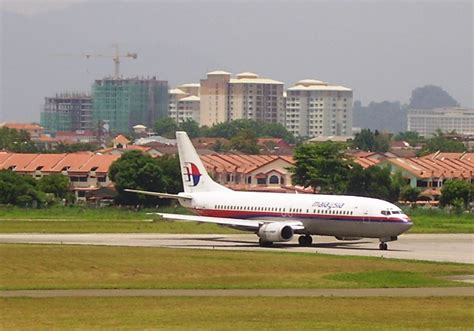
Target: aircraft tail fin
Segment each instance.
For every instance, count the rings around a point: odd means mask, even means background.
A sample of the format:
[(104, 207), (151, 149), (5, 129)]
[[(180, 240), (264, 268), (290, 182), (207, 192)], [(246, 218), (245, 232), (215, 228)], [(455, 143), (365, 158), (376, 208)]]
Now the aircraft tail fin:
[(186, 132), (182, 131), (177, 131), (176, 134), (180, 164), (184, 190), (185, 193), (220, 191), (229, 191), (229, 189), (213, 181), (207, 172), (188, 136)]

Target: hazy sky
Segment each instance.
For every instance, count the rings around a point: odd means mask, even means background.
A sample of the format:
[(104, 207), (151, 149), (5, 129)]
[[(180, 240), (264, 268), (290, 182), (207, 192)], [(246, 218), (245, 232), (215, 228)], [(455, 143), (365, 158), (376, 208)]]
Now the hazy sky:
[(120, 43), (122, 52), (138, 52), (138, 60), (125, 59), (121, 62), (124, 76), (156, 76), (169, 81), (171, 85), (199, 81), (208, 71), (220, 69), (232, 72), (251, 71), (267, 77), (285, 82), (287, 88), (303, 78), (313, 78), (354, 88), (354, 97), (365, 104), (371, 101), (396, 100), (408, 102), (412, 88), (428, 84), (440, 85), (465, 107), (473, 107), (473, 19), (474, 13), (473, 2), (391, 1), (366, 2), (356, 1), (222, 1), (218, 2), (198, 1), (143, 1), (139, 2), (99, 1), (0, 1), (0, 121), (38, 121), (44, 97), (67, 91), (89, 91), (93, 80), (113, 73), (113, 61), (107, 58), (85, 59), (79, 55), (86, 53), (113, 54), (112, 43)]

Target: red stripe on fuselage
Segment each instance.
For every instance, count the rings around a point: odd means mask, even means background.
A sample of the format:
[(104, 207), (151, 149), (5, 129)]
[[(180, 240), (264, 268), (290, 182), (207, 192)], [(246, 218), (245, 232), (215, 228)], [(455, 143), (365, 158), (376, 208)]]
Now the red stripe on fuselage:
[(262, 217), (289, 218), (326, 219), (332, 219), (354, 221), (367, 221), (390, 222), (400, 222), (404, 220), (396, 218), (376, 217), (377, 216), (349, 215), (325, 214), (315, 214), (293, 213), (270, 212), (266, 211), (242, 211), (226, 210), (204, 209), (193, 209), (192, 211), (201, 216), (243, 219)]

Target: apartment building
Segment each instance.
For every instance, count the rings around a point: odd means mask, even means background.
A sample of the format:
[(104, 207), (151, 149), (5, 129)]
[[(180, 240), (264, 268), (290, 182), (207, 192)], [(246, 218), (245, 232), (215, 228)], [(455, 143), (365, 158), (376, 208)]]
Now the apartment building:
[(408, 131), (416, 131), (422, 136), (428, 137), (434, 135), (438, 129), (444, 132), (450, 132), (454, 130), (457, 134), (468, 135), (474, 135), (474, 109), (452, 108), (439, 108), (437, 109), (410, 109), (407, 114), (408, 120)]
[[(169, 91), (169, 99), (168, 116), (174, 120), (179, 124), (188, 120), (188, 119), (196, 121), (198, 124), (200, 121), (200, 103), (199, 90), (194, 86), (186, 87), (186, 85), (195, 85), (193, 84), (186, 84), (182, 85), (178, 88), (173, 89)], [(182, 89), (184, 85), (184, 91)]]
[(53, 134), (58, 131), (73, 131), (90, 130), (93, 128), (92, 119), (92, 112), (91, 107), (92, 103), (90, 94), (80, 93), (60, 93), (53, 97), (46, 97), (42, 112), (41, 113), (40, 121), (46, 132)]
[(214, 71), (207, 74), (207, 78), (200, 81), (200, 124), (210, 126), (214, 124), (239, 119), (247, 119), (277, 123), (284, 123), (284, 100), (283, 96), (284, 88), (284, 83), (266, 78), (261, 78), (256, 74), (249, 72), (240, 73), (233, 79), (230, 73), (223, 71)]
[(285, 126), (293, 135), (303, 137), (332, 136), (348, 136), (352, 135), (353, 101), (353, 93), (352, 89), (346, 87), (335, 85), (331, 85), (322, 81), (310, 79), (306, 79), (298, 82), (294, 86), (287, 89), (285, 117)]
[(107, 124), (109, 131), (113, 133), (126, 133), (131, 132), (133, 126), (140, 124), (149, 127), (154, 127), (156, 120), (160, 117), (168, 115), (168, 82), (163, 80), (157, 80), (155, 76), (151, 78), (131, 78), (125, 79), (105, 78), (100, 80), (96, 80), (92, 88), (92, 115), (94, 124), (104, 123)]
[(194, 95), (190, 95), (180, 100), (177, 105), (177, 123), (181, 123), (189, 120), (193, 120), (198, 123), (200, 123), (200, 97)]
[(280, 123), (284, 121), (284, 101), (283, 97), (284, 87), (284, 83), (270, 79), (264, 78), (260, 78), (256, 74), (248, 72), (238, 74), (235, 78), (229, 80), (229, 95), (228, 116), (229, 120), (242, 119), (248, 119), (258, 121), (263, 121), (273, 123)]
[(178, 104), (179, 100), (188, 96), (189, 94), (178, 88), (174, 88), (174, 89), (169, 90), (168, 94), (169, 94), (168, 112), (168, 116), (173, 119), (178, 123)]
[(214, 71), (207, 73), (207, 79), (201, 79), (200, 82), (200, 125), (212, 126), (217, 123), (225, 122), (229, 120), (228, 115), (227, 108), (229, 96), (228, 93), (228, 87), (231, 76), (230, 73), (223, 71)]
[(200, 84), (198, 83), (185, 83), (187, 84), (183, 84), (176, 87), (189, 95), (198, 96), (200, 96)]

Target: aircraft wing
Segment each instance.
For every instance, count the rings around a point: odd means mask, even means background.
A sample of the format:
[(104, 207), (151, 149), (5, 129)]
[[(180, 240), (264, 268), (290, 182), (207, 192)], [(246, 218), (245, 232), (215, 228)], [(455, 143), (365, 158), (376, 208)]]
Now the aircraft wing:
[(161, 198), (178, 199), (192, 200), (192, 197), (181, 195), (164, 193), (148, 191), (137, 190), (131, 189), (124, 189), (124, 191), (129, 192), (141, 194), (148, 195), (156, 196)]
[[(231, 218), (211, 217), (205, 216), (185, 215), (177, 214), (155, 213), (165, 219), (169, 219), (183, 221), (195, 222), (210, 223), (241, 228), (248, 230), (258, 230), (260, 226), (266, 223), (271, 223), (274, 221), (262, 220), (257, 220), (239, 219)], [(283, 222), (283, 223), (291, 226), (294, 231), (299, 231), (304, 230), (304, 226), (302, 222), (296, 221), (291, 221), (287, 222)]]

